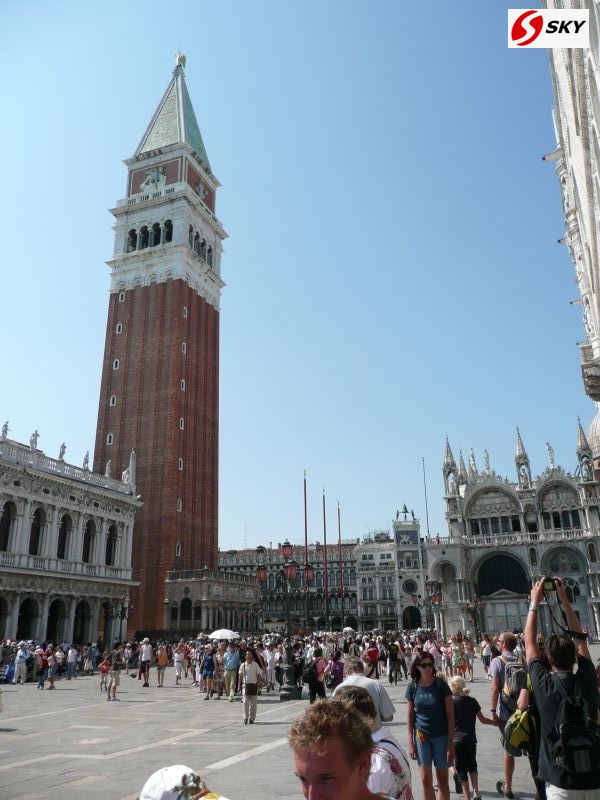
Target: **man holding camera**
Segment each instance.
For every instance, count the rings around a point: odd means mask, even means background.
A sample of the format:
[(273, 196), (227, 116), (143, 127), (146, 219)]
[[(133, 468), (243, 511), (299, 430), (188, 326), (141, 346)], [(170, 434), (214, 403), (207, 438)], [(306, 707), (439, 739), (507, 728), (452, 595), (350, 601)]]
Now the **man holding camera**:
[[(598, 698), (595, 670), (580, 622), (569, 600), (566, 587), (560, 578), (540, 578), (531, 589), (531, 601), (524, 631), (525, 646), (528, 659), (530, 679), (541, 721), (541, 740), (538, 777), (546, 782), (547, 800), (574, 800), (585, 796), (586, 800), (600, 800), (600, 764), (595, 764), (590, 771), (570, 772), (559, 764), (553, 751), (553, 743), (556, 739), (556, 727), (562, 701), (566, 697), (582, 697), (587, 717), (595, 722), (598, 711)], [(544, 663), (537, 637), (537, 625), (539, 604), (545, 599), (545, 592), (555, 592), (567, 626), (560, 635), (553, 633), (546, 640), (545, 647), (550, 669)], [(576, 663), (577, 673), (572, 675)]]

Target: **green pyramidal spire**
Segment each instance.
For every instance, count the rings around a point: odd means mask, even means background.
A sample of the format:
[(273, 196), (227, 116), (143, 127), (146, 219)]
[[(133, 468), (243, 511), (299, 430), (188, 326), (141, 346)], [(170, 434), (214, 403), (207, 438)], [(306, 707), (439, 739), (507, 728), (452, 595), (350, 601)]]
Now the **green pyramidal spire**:
[(177, 54), (177, 64), (170, 83), (143, 137), (134, 154), (136, 156), (149, 151), (164, 148), (171, 145), (183, 143), (189, 144), (204, 167), (210, 172), (210, 165), (198, 124), (185, 82), (184, 72), (185, 58), (184, 54)]

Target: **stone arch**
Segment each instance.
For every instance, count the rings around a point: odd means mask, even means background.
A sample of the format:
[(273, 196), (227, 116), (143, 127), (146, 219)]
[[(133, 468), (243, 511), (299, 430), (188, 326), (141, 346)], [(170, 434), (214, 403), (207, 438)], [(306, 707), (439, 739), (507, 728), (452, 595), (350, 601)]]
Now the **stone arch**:
[(4, 503), (0, 517), (0, 551), (8, 551), (11, 544), (11, 535), (13, 532), (16, 524), (17, 516), (17, 509), (15, 503), (12, 501), (8, 501)]
[(29, 544), (28, 552), (31, 555), (37, 556), (41, 554), (42, 536), (46, 523), (46, 513), (42, 507), (37, 507), (33, 513), (30, 527)]
[(415, 606), (410, 605), (404, 608), (402, 615), (402, 630), (414, 630), (422, 627), (422, 620), (421, 611)]
[(48, 611), (48, 616), (46, 628), (46, 636), (47, 640), (56, 643), (66, 638), (66, 626), (68, 618), (66, 603), (60, 598), (56, 598), (51, 604)]
[(81, 644), (95, 640), (95, 632), (93, 629), (93, 615), (89, 602), (85, 600), (78, 603), (75, 610), (74, 622), (71, 641), (76, 644)]
[(574, 596), (587, 595), (586, 577), (589, 567), (586, 556), (576, 547), (561, 545), (548, 549), (541, 561), (541, 574), (560, 577), (567, 586), (567, 593), (572, 601)]
[(17, 640), (27, 640), (36, 638), (36, 624), (40, 614), (40, 609), (38, 601), (30, 596), (22, 600), (19, 606), (16, 636)]
[(68, 558), (71, 534), (73, 527), (72, 519), (69, 514), (65, 513), (60, 520), (56, 557), (59, 559), (64, 560)]
[(480, 597), (490, 596), (499, 591), (503, 590), (516, 595), (527, 595), (530, 590), (530, 580), (526, 566), (516, 556), (506, 553), (495, 553), (484, 558), (476, 568), (476, 576), (475, 583)]
[(115, 524), (111, 524), (108, 529), (106, 540), (105, 557), (105, 566), (114, 566), (115, 564), (116, 553), (118, 533), (117, 532), (117, 528)]
[(9, 638), (12, 632), (7, 629), (10, 621), (10, 609), (8, 601), (5, 597), (0, 595), (0, 639), (4, 639)]
[(543, 485), (538, 493), (538, 506), (541, 514), (543, 529), (548, 530), (558, 530), (581, 528), (581, 517), (580, 513), (581, 501), (576, 487), (566, 479), (562, 480), (555, 479)]
[(82, 563), (90, 563), (94, 556), (96, 535), (96, 523), (90, 518), (86, 523), (84, 530), (84, 533), (82, 547)]
[(181, 623), (187, 622), (191, 623), (192, 619), (192, 600), (188, 597), (186, 597), (181, 600), (180, 609), (180, 619)]

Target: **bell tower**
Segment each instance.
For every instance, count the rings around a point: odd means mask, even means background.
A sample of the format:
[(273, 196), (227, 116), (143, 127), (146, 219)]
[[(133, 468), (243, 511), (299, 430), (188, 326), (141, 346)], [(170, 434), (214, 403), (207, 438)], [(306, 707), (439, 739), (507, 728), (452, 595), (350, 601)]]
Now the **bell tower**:
[(218, 182), (212, 171), (184, 79), (185, 57), (179, 53), (171, 81), (133, 156), (127, 160), (126, 196), (111, 211), (115, 218), (114, 254), (110, 262), (111, 284), (95, 447), (94, 471), (119, 476), (130, 464), (131, 452), (135, 452), (136, 482), (143, 504), (135, 519), (132, 554), (133, 578), (141, 583), (133, 595), (128, 629), (162, 629), (164, 622), (165, 572), (176, 569), (217, 568), (218, 530), (218, 434), (219, 334), (222, 240), (227, 236), (214, 212)]

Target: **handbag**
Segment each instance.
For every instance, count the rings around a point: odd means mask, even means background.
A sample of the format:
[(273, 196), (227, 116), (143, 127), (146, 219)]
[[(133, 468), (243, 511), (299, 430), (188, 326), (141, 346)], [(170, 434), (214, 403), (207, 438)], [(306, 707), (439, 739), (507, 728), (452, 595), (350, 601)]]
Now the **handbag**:
[(250, 683), (246, 682), (244, 685), (245, 691), (246, 696), (253, 696), (258, 694), (258, 687), (257, 683)]

